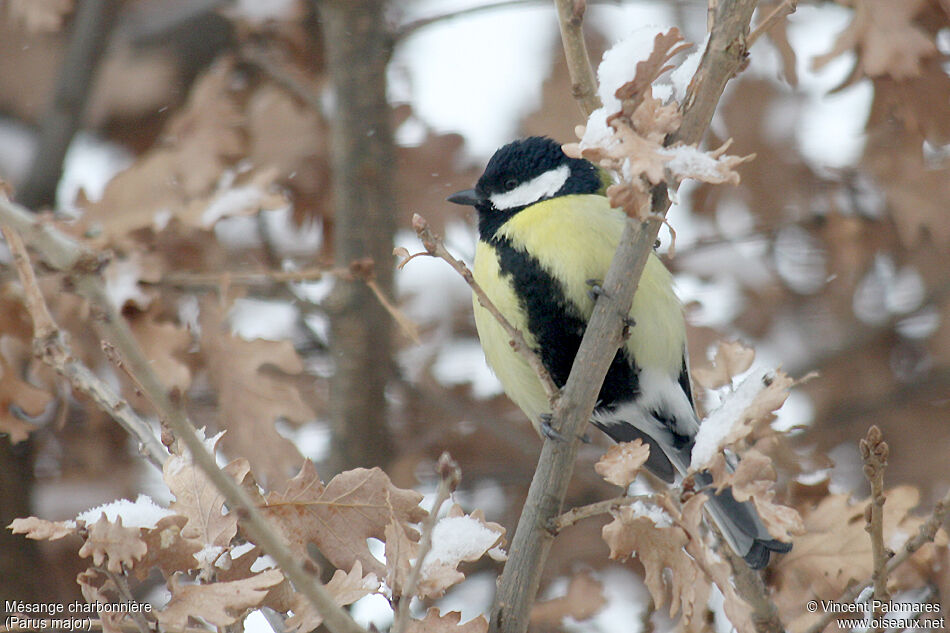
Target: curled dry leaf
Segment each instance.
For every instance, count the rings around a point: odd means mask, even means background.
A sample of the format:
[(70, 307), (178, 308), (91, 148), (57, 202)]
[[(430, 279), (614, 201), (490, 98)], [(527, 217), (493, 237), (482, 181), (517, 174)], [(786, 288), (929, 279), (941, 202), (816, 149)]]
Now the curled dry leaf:
[(547, 629), (555, 629), (561, 626), (564, 618), (570, 618), (576, 621), (585, 621), (598, 613), (606, 606), (607, 601), (603, 594), (603, 584), (586, 572), (582, 572), (571, 578), (565, 595), (554, 599), (536, 603), (532, 608), (530, 617), (532, 626)]
[(77, 533), (78, 527), (74, 521), (48, 521), (33, 516), (24, 518), (17, 518), (12, 521), (8, 527), (11, 529), (13, 534), (23, 534), (28, 538), (36, 540), (57, 540), (69, 535)]
[(718, 408), (709, 414), (702, 422), (693, 447), (690, 470), (695, 471), (708, 468), (724, 448), (731, 446), (744, 439), (760, 424), (769, 423), (774, 417), (774, 411), (781, 407), (787, 398), (794, 381), (782, 372), (777, 370), (773, 372), (763, 370), (754, 372), (744, 379), (734, 391), (729, 393)]
[(422, 620), (410, 620), (406, 629), (406, 633), (486, 633), (488, 629), (488, 622), (484, 616), (479, 616), (460, 625), (461, 613), (457, 612), (449, 612), (444, 615), (440, 615), (439, 608), (432, 607), (427, 610), (426, 617)]
[[(695, 564), (683, 549), (689, 539), (685, 531), (678, 525), (661, 526), (651, 517), (639, 511), (635, 506), (623, 506), (612, 512), (613, 521), (602, 528), (602, 537), (610, 548), (610, 559), (622, 560), (635, 556), (641, 561), (645, 572), (645, 582), (656, 607), (660, 608), (670, 599), (670, 615), (674, 616), (682, 610), (682, 616), (688, 620), (693, 611), (694, 587), (700, 580), (700, 574)], [(670, 570), (669, 574), (665, 573), (666, 568)]]
[(722, 455), (717, 456), (709, 470), (713, 475), (717, 491), (731, 486), (734, 498), (741, 502), (751, 499), (770, 534), (775, 538), (786, 542), (791, 541), (793, 536), (804, 533), (804, 526), (800, 515), (795, 509), (778, 503), (774, 500), (776, 475), (769, 457), (754, 448), (744, 452), (740, 461), (734, 472), (730, 472)]
[(371, 553), (367, 544), (367, 538), (385, 539), (386, 526), (393, 522), (399, 522), (413, 541), (419, 537), (410, 524), (417, 523), (427, 514), (419, 505), (423, 495), (416, 492), (395, 487), (387, 475), (379, 468), (349, 470), (336, 476), (324, 487), (312, 462), (306, 460), (298, 475), (289, 481), (284, 492), (269, 492), (261, 509), (280, 531), (291, 548), (302, 558), (307, 557), (307, 545), (312, 542), (335, 567), (349, 570), (359, 560), (366, 571), (381, 576), (386, 575), (386, 569)]
[(454, 505), (444, 518), (439, 520), (432, 533), (432, 546), (423, 563), (420, 580), (416, 592), (419, 597), (437, 597), (442, 595), (446, 589), (463, 580), (465, 576), (456, 568), (463, 562), (474, 562), (486, 554), (494, 560), (505, 560), (506, 556), (500, 548), (504, 543), (505, 528), (496, 523), (486, 521), (482, 512), (478, 510), (469, 515), (465, 514), (459, 505)]
[(137, 560), (142, 559), (146, 554), (147, 546), (140, 536), (140, 528), (127, 528), (122, 526), (122, 520), (119, 516), (114, 523), (109, 521), (103, 514), (97, 522), (87, 527), (88, 532), (85, 538), (85, 542), (78, 552), (80, 557), (92, 557), (94, 565), (101, 566), (105, 563), (106, 568), (113, 573), (122, 573), (125, 568), (131, 568)]
[(164, 608), (156, 614), (159, 622), (169, 630), (185, 630), (189, 617), (199, 617), (215, 626), (222, 627), (229, 626), (242, 619), (249, 610), (259, 607), (270, 589), (285, 579), (279, 570), (271, 569), (242, 580), (180, 587), (172, 592), (172, 598)]
[[(362, 565), (358, 560), (349, 573), (339, 569), (335, 571), (330, 581), (324, 585), (324, 589), (332, 596), (334, 602), (339, 606), (349, 605), (379, 589), (379, 582), (375, 574), (362, 575)], [(283, 623), (286, 633), (304, 633), (314, 630), (322, 624), (323, 616), (317, 612), (310, 601), (301, 594), (294, 592), (291, 605), (282, 611), (291, 610), (294, 614)]]
[(717, 389), (732, 383), (733, 378), (749, 369), (755, 357), (755, 352), (753, 348), (749, 347), (738, 341), (721, 341), (718, 345), (710, 368), (699, 367), (692, 371), (692, 377), (703, 387), (709, 389)]
[(608, 482), (624, 488), (628, 487), (636, 478), (641, 468), (648, 458), (650, 450), (648, 445), (644, 444), (639, 438), (631, 442), (625, 442), (611, 446), (606, 453), (594, 466), (596, 472)]

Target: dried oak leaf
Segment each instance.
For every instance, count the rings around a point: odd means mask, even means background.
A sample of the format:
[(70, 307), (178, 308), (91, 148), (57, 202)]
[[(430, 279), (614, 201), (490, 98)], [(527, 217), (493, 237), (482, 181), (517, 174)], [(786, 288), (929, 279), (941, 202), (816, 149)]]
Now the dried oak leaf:
[(303, 371), (303, 362), (290, 341), (246, 340), (230, 334), (224, 315), (209, 301), (202, 303), (201, 320), (201, 353), (206, 362), (209, 378), (217, 392), (219, 404), (219, 428), (228, 429), (223, 441), (225, 448), (234, 454), (246, 456), (256, 474), (271, 487), (283, 484), (291, 471), (304, 461), (295, 445), (278, 433), (274, 425), (277, 419), (282, 418), (295, 423), (302, 423), (314, 418), (315, 414), (302, 398), (297, 384), (287, 377)]
[(479, 616), (460, 625), (461, 613), (452, 611), (447, 613), (443, 616), (436, 607), (430, 607), (426, 613), (426, 617), (422, 620), (411, 619), (406, 628), (406, 633), (486, 633), (488, 629), (488, 620), (483, 616)]
[(773, 372), (753, 372), (738, 385), (735, 390), (729, 393), (720, 406), (709, 414), (703, 421), (695, 440), (690, 467), (694, 471), (709, 468), (716, 458), (720, 458), (722, 449), (731, 446), (744, 439), (759, 425), (771, 421), (774, 417), (774, 411), (783, 405), (794, 382), (790, 377), (777, 369)]
[(106, 561), (106, 568), (113, 573), (123, 573), (123, 567), (130, 568), (134, 565), (135, 561), (144, 558), (148, 547), (141, 537), (140, 528), (131, 528), (123, 527), (121, 517), (117, 517), (114, 523), (109, 521), (104, 513), (97, 522), (87, 527), (88, 532), (84, 543), (78, 553), (80, 557), (92, 557), (94, 566), (102, 566)]
[(366, 541), (370, 538), (384, 539), (386, 527), (395, 521), (403, 525), (412, 539), (417, 538), (417, 532), (407, 524), (418, 523), (426, 516), (426, 511), (418, 506), (423, 496), (414, 491), (396, 488), (382, 469), (355, 469), (338, 474), (326, 486), (321, 482), (312, 461), (305, 460), (299, 474), (289, 481), (284, 492), (269, 492), (261, 509), (274, 523), (292, 549), (301, 557), (306, 557), (307, 543), (314, 542), (323, 555), (335, 566), (342, 569), (351, 569), (358, 560), (367, 571), (381, 577), (386, 573), (385, 567), (371, 554)]
[(710, 467), (718, 490), (728, 487), (732, 488), (733, 496), (741, 502), (751, 499), (768, 531), (774, 538), (785, 541), (790, 541), (792, 536), (804, 533), (804, 527), (800, 514), (793, 508), (779, 504), (774, 500), (775, 492), (774, 487), (776, 475), (769, 457), (757, 450), (751, 449), (744, 452), (735, 472), (728, 472), (724, 459), (720, 454), (716, 467)]
[(164, 136), (165, 142), (140, 157), (132, 166), (116, 175), (106, 187), (100, 200), (89, 205), (83, 217), (84, 224), (99, 226), (106, 238), (117, 239), (136, 229), (162, 227), (173, 217), (188, 225), (209, 228), (223, 216), (253, 214), (265, 208), (279, 208), (286, 205), (286, 200), (272, 188), (277, 176), (276, 170), (267, 168), (261, 170), (238, 168), (237, 163), (248, 152), (243, 127), (245, 119), (233, 90), (233, 68), (230, 62), (219, 62), (193, 84), (186, 106), (170, 122)]
[(183, 359), (192, 342), (192, 334), (185, 328), (167, 321), (159, 322), (153, 314), (147, 313), (128, 319), (129, 325), (151, 366), (161, 380), (163, 385), (169, 389), (175, 389), (184, 394), (190, 386), (192, 377), (190, 369)]
[(710, 368), (698, 367), (692, 371), (692, 377), (703, 387), (710, 389), (717, 389), (730, 384), (735, 376), (741, 374), (750, 368), (755, 357), (755, 352), (753, 348), (749, 347), (738, 341), (721, 341), (718, 345), (712, 361)]
[(643, 443), (639, 438), (631, 442), (625, 442), (611, 446), (606, 453), (594, 466), (595, 471), (609, 483), (626, 488), (636, 479), (641, 468), (649, 456), (649, 446)]
[[(801, 631), (808, 627), (818, 615), (803, 613), (802, 606), (804, 600), (814, 597), (832, 599), (844, 592), (850, 583), (870, 579), (873, 569), (871, 544), (865, 529), (865, 513), (868, 502), (852, 503), (846, 494), (829, 495), (812, 509), (803, 513), (805, 533), (795, 539), (795, 546), (789, 553), (782, 556), (772, 569), (776, 580), (776, 601), (791, 631)], [(923, 519), (908, 514), (919, 502), (919, 490), (909, 486), (899, 486), (885, 492), (884, 517), (884, 538), (885, 546), (896, 551), (907, 537), (916, 533)], [(922, 549), (916, 556), (927, 555)]]
[[(362, 575), (362, 564), (357, 560), (349, 573), (340, 569), (336, 570), (329, 582), (324, 585), (324, 589), (332, 596), (334, 602), (339, 606), (349, 605), (366, 596), (377, 591), (379, 587), (379, 582), (375, 574)], [(292, 602), (289, 608), (294, 614), (283, 623), (286, 633), (304, 633), (314, 630), (322, 624), (323, 616), (317, 612), (310, 601), (301, 594), (294, 593)]]
[[(496, 523), (486, 521), (482, 512), (478, 510), (467, 516), (459, 505), (455, 504), (436, 524), (432, 534), (432, 546), (423, 563), (420, 579), (414, 595), (425, 598), (441, 596), (448, 588), (464, 580), (464, 575), (456, 568), (463, 562), (474, 562), (486, 554), (494, 560), (505, 560), (506, 556), (500, 549), (504, 542), (505, 528)], [(387, 557), (389, 550), (389, 544), (387, 540)]]
[(691, 610), (694, 605), (706, 605), (711, 588), (705, 578), (709, 578), (717, 586), (723, 597), (723, 607), (728, 619), (738, 633), (756, 633), (757, 629), (752, 620), (750, 606), (738, 593), (734, 585), (733, 572), (730, 565), (705, 544), (700, 526), (702, 521), (702, 510), (706, 500), (706, 495), (699, 494), (692, 497), (683, 504), (681, 514), (681, 525), (688, 535), (689, 539), (685, 548), (694, 561), (704, 570), (691, 589), (687, 587), (684, 602)]
[(913, 78), (920, 74), (922, 59), (936, 55), (938, 50), (934, 41), (914, 23), (914, 18), (927, 4), (926, 0), (854, 0), (854, 14), (851, 23), (838, 37), (830, 52), (812, 59), (813, 68), (819, 69), (841, 54), (854, 50), (858, 57), (857, 67), (850, 80), (855, 81), (865, 76), (872, 77), (887, 75), (896, 80)]
[(134, 570), (140, 579), (145, 579), (154, 567), (159, 567), (167, 578), (175, 573), (199, 568), (199, 561), (194, 557), (203, 547), (199, 540), (185, 538), (182, 533), (184, 527), (188, 519), (180, 514), (161, 518), (155, 528), (144, 530), (143, 539), (147, 546), (146, 556), (134, 566)]
[(13, 445), (25, 440), (36, 427), (18, 416), (14, 411), (18, 409), (32, 418), (41, 415), (53, 399), (52, 395), (45, 390), (21, 379), (12, 358), (7, 357), (19, 355), (12, 350), (15, 340), (8, 336), (0, 336), (0, 434), (8, 434)]
[(603, 584), (586, 572), (582, 572), (571, 578), (565, 595), (554, 599), (536, 603), (531, 610), (530, 618), (532, 627), (547, 629), (556, 629), (561, 626), (564, 618), (571, 618), (575, 621), (583, 621), (592, 617), (602, 610), (607, 601), (603, 593)]
[[(226, 548), (237, 533), (237, 516), (233, 513), (224, 511), (225, 498), (202, 470), (195, 465), (188, 456), (174, 455), (163, 465), (164, 481), (175, 498), (169, 506), (176, 513), (187, 518), (187, 522), (181, 529), (181, 537), (199, 543), (203, 546)], [(238, 482), (242, 482), (250, 469), (246, 459), (237, 459), (223, 469)]]
[(20, 518), (14, 519), (7, 528), (11, 529), (13, 534), (24, 534), (26, 538), (37, 540), (57, 540), (69, 535), (77, 533), (78, 525), (73, 521), (50, 521), (32, 517)]
[[(684, 618), (692, 609), (692, 587), (699, 579), (700, 575), (693, 561), (683, 549), (689, 539), (685, 531), (679, 526), (660, 527), (653, 519), (638, 512), (632, 506), (624, 506), (612, 512), (613, 520), (602, 529), (602, 537), (610, 548), (610, 559), (624, 560), (632, 556), (639, 557), (645, 572), (645, 583), (658, 610), (670, 599), (670, 615), (675, 616), (682, 608)], [(665, 573), (666, 568), (670, 570), (670, 574)]]
[(654, 47), (647, 59), (637, 63), (634, 78), (617, 89), (615, 95), (621, 102), (621, 111), (607, 118), (607, 123), (611, 124), (613, 117), (621, 117), (632, 118), (635, 112), (640, 106), (646, 96), (652, 97), (652, 83), (673, 66), (667, 63), (677, 54), (693, 46), (684, 42), (680, 31), (675, 27), (664, 33), (658, 33), (654, 39)]
[(249, 578), (235, 581), (186, 586), (173, 590), (171, 599), (164, 608), (156, 614), (159, 623), (169, 630), (183, 630), (187, 627), (189, 616), (199, 617), (215, 626), (222, 627), (228, 626), (243, 618), (248, 610), (259, 607), (265, 598), (270, 588), (282, 582), (284, 578), (280, 570), (270, 569)]

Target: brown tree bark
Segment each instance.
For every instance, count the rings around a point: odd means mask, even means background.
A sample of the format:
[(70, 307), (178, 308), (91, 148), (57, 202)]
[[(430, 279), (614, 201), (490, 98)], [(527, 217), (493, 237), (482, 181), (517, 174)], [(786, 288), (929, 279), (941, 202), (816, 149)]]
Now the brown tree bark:
[[(391, 294), (393, 282), (392, 252), (395, 227), (393, 174), (395, 155), (386, 90), (386, 68), (390, 57), (391, 37), (384, 22), (384, 0), (322, 0), (316, 4), (322, 25), (332, 86), (331, 140), (335, 210), (333, 230), (336, 264), (344, 267), (371, 258), (376, 281), (384, 293)], [(393, 373), (391, 319), (363, 280), (338, 281), (331, 299), (331, 349), (336, 369), (331, 384), (330, 409), (334, 432), (325, 476), (356, 466), (386, 465), (391, 452), (391, 435), (388, 429), (385, 389)]]

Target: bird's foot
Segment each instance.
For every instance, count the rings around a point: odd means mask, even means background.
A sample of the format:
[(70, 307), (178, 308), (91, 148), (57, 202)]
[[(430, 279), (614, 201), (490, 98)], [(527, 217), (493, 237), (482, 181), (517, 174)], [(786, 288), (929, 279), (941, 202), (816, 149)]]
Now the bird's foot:
[(602, 286), (602, 280), (588, 279), (585, 283), (591, 288), (586, 292), (592, 301), (596, 301), (600, 296), (607, 296)]
[[(543, 436), (553, 441), (564, 442), (568, 441), (568, 439), (565, 435), (554, 429), (551, 423), (553, 416), (550, 414), (541, 414), (540, 419), (540, 431)], [(579, 437), (580, 441), (586, 444), (592, 443), (588, 433), (585, 433)]]

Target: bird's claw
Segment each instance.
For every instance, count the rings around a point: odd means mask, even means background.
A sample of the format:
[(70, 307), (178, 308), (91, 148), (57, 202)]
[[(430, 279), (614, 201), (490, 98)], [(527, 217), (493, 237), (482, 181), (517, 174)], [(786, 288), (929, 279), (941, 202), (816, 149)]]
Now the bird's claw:
[(587, 292), (588, 296), (595, 302), (601, 296), (606, 296), (606, 293), (601, 285), (602, 282), (600, 280), (592, 279), (587, 279), (586, 284), (591, 287)]
[[(554, 441), (563, 442), (567, 442), (568, 438), (563, 434), (553, 428), (551, 422), (554, 417), (550, 414), (541, 414), (540, 419), (540, 433), (546, 438)], [(587, 433), (585, 433), (579, 437), (580, 441), (586, 444), (591, 443), (591, 440)]]

